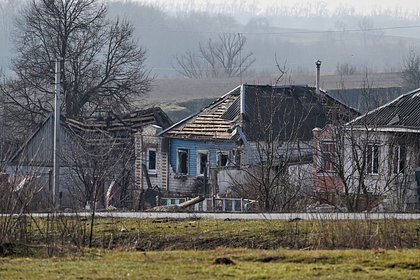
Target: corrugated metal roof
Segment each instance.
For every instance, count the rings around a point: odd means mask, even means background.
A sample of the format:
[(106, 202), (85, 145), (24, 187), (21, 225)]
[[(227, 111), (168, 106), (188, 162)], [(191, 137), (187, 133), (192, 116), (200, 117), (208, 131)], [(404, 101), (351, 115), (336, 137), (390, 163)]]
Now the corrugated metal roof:
[(235, 100), (223, 114), (223, 115), (220, 117), (224, 119), (233, 121), (235, 118), (239, 116), (240, 112), (240, 98), (236, 98)]
[[(271, 123), (270, 129), (281, 135), (280, 139), (288, 139), (293, 133), (301, 139), (310, 139), (313, 127), (322, 127), (329, 123), (335, 123), (339, 121), (346, 122), (358, 115), (357, 112), (324, 93), (320, 96), (316, 96), (315, 89), (307, 86), (283, 86), (257, 85), (241, 85), (223, 96), (197, 114), (181, 121), (160, 134), (175, 138), (200, 139), (227, 140), (233, 138), (232, 132), (236, 125), (243, 126), (245, 134), (250, 141), (254, 141), (262, 137), (266, 137), (267, 132), (262, 132), (261, 128)], [(241, 88), (243, 88), (245, 113), (241, 119)]]
[(347, 124), (350, 125), (360, 126), (391, 127), (420, 128), (420, 88), (399, 97), (387, 104), (369, 112)]

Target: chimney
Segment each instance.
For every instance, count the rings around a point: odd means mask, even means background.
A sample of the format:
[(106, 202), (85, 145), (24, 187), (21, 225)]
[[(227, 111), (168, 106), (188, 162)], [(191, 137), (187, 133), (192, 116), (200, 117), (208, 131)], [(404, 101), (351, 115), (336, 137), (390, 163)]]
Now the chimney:
[(316, 74), (316, 94), (319, 95), (320, 93), (320, 70), (321, 62), (322, 61), (318, 60), (315, 62), (317, 71)]
[(243, 83), (240, 88), (240, 113), (242, 117), (245, 113), (245, 88)]

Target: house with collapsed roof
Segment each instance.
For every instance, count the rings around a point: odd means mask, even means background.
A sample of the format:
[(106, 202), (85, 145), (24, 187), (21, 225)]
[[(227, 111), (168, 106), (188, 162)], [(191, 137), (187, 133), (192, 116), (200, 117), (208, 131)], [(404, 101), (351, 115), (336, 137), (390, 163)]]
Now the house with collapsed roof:
[(402, 211), (419, 209), (420, 201), (420, 88), (401, 96), (390, 102), (355, 119), (341, 127), (329, 127), (314, 130), (315, 151), (314, 156), (315, 183), (317, 191), (322, 199), (326, 203), (344, 206), (350, 211), (368, 210), (378, 206), (378, 210), (389, 211)]
[[(243, 172), (252, 166), (256, 166), (268, 161), (267, 155), (263, 153), (262, 147), (275, 142), (273, 153), (277, 162), (287, 162), (289, 172), (294, 165), (309, 166), (312, 159), (311, 141), (313, 127), (323, 127), (330, 123), (335, 124), (347, 122), (356, 116), (357, 112), (334, 99), (321, 90), (318, 95), (314, 87), (295, 85), (286, 86), (254, 85), (242, 84), (224, 95), (197, 113), (165, 129), (155, 125), (148, 126), (136, 135), (136, 185), (138, 190), (156, 186), (167, 192), (167, 196), (189, 196), (193, 194), (220, 195), (226, 194), (234, 184), (246, 177)], [(311, 185), (311, 169), (307, 169), (305, 180), (307, 185)], [(278, 169), (278, 165), (274, 164), (272, 170)]]
[[(85, 200), (92, 196), (89, 192), (96, 181), (100, 184), (99, 197), (100, 202), (104, 207), (114, 202), (114, 206), (132, 208), (134, 187), (134, 154), (133, 150), (134, 142), (134, 134), (142, 130), (145, 126), (154, 125), (165, 128), (173, 124), (166, 114), (159, 107), (154, 107), (125, 114), (115, 114), (110, 112), (104, 117), (86, 117), (68, 118), (61, 115), (58, 160), (60, 168), (58, 188), (56, 192), (61, 207), (84, 206)], [(52, 198), (53, 141), (54, 117), (51, 113), (14, 155), (8, 165), (8, 173), (13, 174), (30, 175), (42, 179), (37, 181), (43, 184), (42, 188), (45, 196), (48, 200)]]

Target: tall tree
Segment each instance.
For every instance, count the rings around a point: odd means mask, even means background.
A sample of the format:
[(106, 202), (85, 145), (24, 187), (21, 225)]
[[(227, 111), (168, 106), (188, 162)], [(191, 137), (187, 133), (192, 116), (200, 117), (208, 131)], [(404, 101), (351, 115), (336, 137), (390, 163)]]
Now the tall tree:
[(111, 21), (106, 18), (107, 12), (106, 7), (97, 0), (32, 0), (28, 6), (23, 9), (17, 22), (16, 47), (17, 55), (12, 61), (12, 69), (15, 73), (14, 79), (9, 80), (3, 91), (10, 103), (9, 109), (12, 116), (19, 111), (19, 119), (36, 123), (53, 109), (54, 92), (52, 84), (54, 80), (54, 61), (62, 57), (62, 74), (63, 112), (68, 116), (89, 115), (102, 110), (129, 110), (134, 101), (138, 99), (149, 90), (152, 78), (144, 65), (146, 54), (145, 49), (139, 46), (133, 35), (133, 26), (127, 21), (118, 19)]
[(416, 89), (420, 87), (420, 58), (415, 52), (412, 48), (410, 50), (403, 62), (402, 76), (403, 80), (403, 85), (407, 90), (411, 90)]
[(252, 52), (248, 53), (244, 53), (244, 47), (247, 39), (239, 34), (224, 33), (219, 35), (217, 40), (209, 39), (206, 44), (200, 43), (198, 52), (194, 52), (188, 51), (184, 54), (176, 57), (177, 71), (184, 76), (190, 78), (215, 77), (232, 77), (239, 76), (248, 70), (251, 65), (256, 61)]
[[(132, 141), (128, 138), (122, 136), (116, 137), (118, 133), (106, 131), (99, 128), (94, 129), (90, 128), (77, 132), (73, 130), (73, 145), (69, 145), (63, 152), (63, 162), (71, 168), (67, 178), (69, 183), (70, 203), (75, 207), (82, 206), (90, 204), (92, 212), (90, 218), (89, 247), (92, 247), (93, 233), (93, 229), (95, 221), (95, 212), (97, 205), (104, 201), (106, 192), (105, 185), (114, 191), (119, 193), (118, 202), (122, 202), (122, 188), (127, 189), (127, 181), (125, 181), (130, 172), (130, 168), (134, 150)], [(115, 187), (114, 189), (109, 185), (113, 181), (118, 185), (122, 184), (121, 188)]]

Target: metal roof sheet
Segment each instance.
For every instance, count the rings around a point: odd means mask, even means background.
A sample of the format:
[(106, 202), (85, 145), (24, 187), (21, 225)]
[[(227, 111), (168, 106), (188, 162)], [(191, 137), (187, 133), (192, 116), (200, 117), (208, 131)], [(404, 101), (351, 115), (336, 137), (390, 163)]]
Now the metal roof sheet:
[(418, 89), (401, 96), (397, 98), (385, 105), (373, 110), (349, 123), (346, 125), (364, 126), (393, 127), (420, 128), (420, 89)]
[[(313, 127), (322, 127), (329, 123), (340, 121), (344, 123), (357, 116), (357, 112), (324, 93), (317, 97), (314, 88), (306, 86), (241, 85), (226, 94), (208, 106), (202, 109), (199, 113), (181, 121), (166, 130), (160, 134), (174, 138), (226, 140), (233, 139), (232, 131), (236, 125), (243, 126), (245, 134), (250, 141), (254, 141), (261, 137), (265, 137), (267, 133), (261, 131), (261, 128), (270, 122), (274, 131), (283, 139), (288, 139), (293, 135), (305, 139), (310, 139)], [(241, 89), (244, 96), (243, 98), (245, 112), (241, 118)]]

